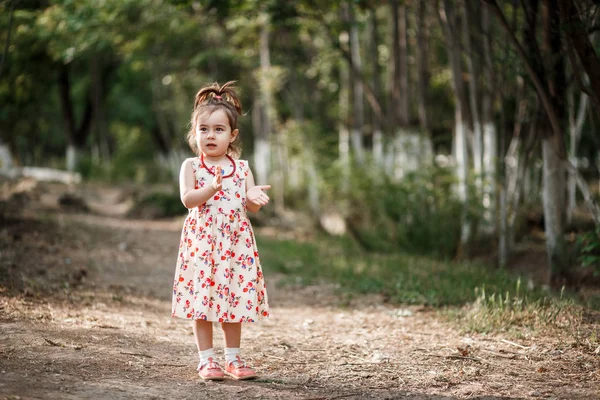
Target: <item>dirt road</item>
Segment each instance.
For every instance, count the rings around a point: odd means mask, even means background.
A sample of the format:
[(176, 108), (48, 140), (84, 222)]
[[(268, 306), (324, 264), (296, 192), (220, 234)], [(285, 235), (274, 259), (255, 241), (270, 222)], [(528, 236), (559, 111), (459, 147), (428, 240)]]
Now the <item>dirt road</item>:
[[(600, 356), (557, 337), (509, 338), (505, 336), (465, 335), (438, 319), (432, 310), (383, 305), (377, 297), (355, 298), (351, 304), (342, 304), (331, 286), (279, 287), (277, 276), (267, 276), (273, 317), (264, 322), (244, 326), (242, 352), (262, 376), (255, 381), (204, 383), (195, 373), (197, 360), (190, 323), (170, 318), (171, 285), (181, 220), (157, 222), (136, 221), (86, 214), (54, 214), (57, 225), (48, 225), (30, 214), (26, 220), (6, 218), (0, 228), (1, 262), (15, 276), (24, 271), (28, 289), (16, 297), (6, 290), (0, 294), (0, 399), (181, 399), (204, 398), (227, 399), (475, 399), (587, 399), (600, 398)], [(215, 349), (222, 355), (222, 334), (215, 328)], [(34, 289), (42, 284), (54, 286), (53, 294), (41, 294)]]

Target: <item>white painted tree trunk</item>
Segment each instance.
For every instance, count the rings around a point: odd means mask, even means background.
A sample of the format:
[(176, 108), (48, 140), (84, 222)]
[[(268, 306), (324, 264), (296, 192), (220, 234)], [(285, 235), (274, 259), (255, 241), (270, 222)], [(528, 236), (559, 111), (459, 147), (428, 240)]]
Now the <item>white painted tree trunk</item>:
[(431, 141), (428, 137), (421, 134), (417, 131), (407, 128), (400, 127), (397, 130), (394, 140), (394, 149), (395, 153), (394, 160), (394, 178), (399, 181), (408, 173), (417, 171), (423, 167), (431, 164), (432, 156), (432, 146)]
[[(352, 74), (353, 96), (353, 112), (351, 138), (352, 148), (357, 161), (362, 165), (365, 161), (363, 141), (364, 111), (364, 91), (362, 81)], [(353, 69), (358, 71), (362, 70), (362, 62), (360, 52), (360, 47), (357, 23), (354, 17), (354, 10), (351, 9), (352, 5), (349, 5), (350, 23), (350, 40), (351, 54)]]
[(268, 183), (269, 171), (269, 167), (271, 156), (271, 146), (268, 140), (266, 140), (263, 138), (255, 138), (254, 145), (254, 168), (256, 172), (256, 178), (255, 180), (258, 185), (263, 185)]
[[(569, 110), (570, 114), (569, 123), (570, 144), (569, 153), (569, 159), (572, 165), (576, 168), (578, 167), (577, 149), (582, 135), (582, 130), (588, 106), (588, 95), (584, 93), (581, 93), (577, 115), (575, 116), (573, 100), (573, 95), (569, 96)], [(575, 171), (570, 171), (568, 178), (568, 197), (567, 222), (571, 224), (573, 213), (576, 207), (576, 176)]]
[(454, 10), (452, 2), (444, 0), (438, 11), (439, 20), (444, 31), (452, 73), (452, 85), (455, 101), (455, 130), (453, 148), (453, 153), (456, 164), (456, 170), (458, 181), (457, 189), (457, 194), (463, 205), (463, 209), (461, 219), (461, 248), (469, 242), (471, 234), (470, 223), (468, 219), (468, 192), (467, 188), (469, 167), (468, 150), (467, 142), (468, 138), (469, 126), (468, 118), (466, 117), (469, 106), (466, 97), (462, 75), (461, 52), (461, 45), (458, 35), (455, 31), (458, 19)]
[(384, 141), (382, 129), (378, 128), (373, 131), (373, 149), (372, 151), (374, 164), (382, 168), (384, 164), (384, 154), (383, 150), (384, 146), (383, 147)]
[(456, 163), (456, 168), (458, 179), (457, 192), (459, 198), (463, 204), (464, 210), (461, 220), (461, 244), (467, 244), (471, 236), (470, 227), (466, 211), (468, 202), (468, 169), (467, 132), (467, 128), (462, 119), (462, 115), (460, 111), (460, 107), (457, 107), (455, 114), (455, 130), (456, 128), (454, 147), (454, 156)]
[(270, 142), (265, 138), (262, 123), (264, 113), (260, 104), (260, 100), (257, 96), (253, 101), (252, 122), (254, 135), (253, 170), (257, 184), (266, 184), (268, 181), (268, 177), (270, 170)]
[[(257, 184), (267, 184), (270, 178), (272, 159), (272, 126), (275, 116), (275, 112), (272, 100), (272, 84), (270, 50), (269, 44), (270, 40), (270, 24), (268, 14), (262, 14), (263, 22), (261, 27), (259, 41), (260, 63), (260, 76), (259, 81), (261, 106), (260, 131), (257, 131), (254, 148), (255, 152), (255, 163), (260, 163), (260, 167), (257, 164), (258, 178)], [(279, 210), (283, 208), (283, 188), (279, 186), (282, 183), (278, 181), (273, 184), (274, 199), (275, 207)]]
[(482, 46), (484, 54), (483, 71), (485, 86), (482, 95), (483, 150), (483, 165), (484, 181), (483, 183), (484, 229), (491, 233), (495, 232), (497, 224), (496, 213), (497, 205), (498, 201), (496, 191), (496, 184), (498, 180), (497, 174), (498, 152), (497, 148), (498, 136), (493, 114), (493, 107), (495, 95), (495, 83), (494, 70), (492, 58), (492, 50), (491, 27), (488, 7), (483, 6), (481, 15), (484, 32), (482, 39)]
[[(373, 67), (372, 80), (371, 78), (374, 94), (377, 98), (381, 98), (381, 85), (379, 61), (379, 53), (378, 49), (379, 41), (378, 28), (376, 12), (376, 7), (374, 6), (370, 11), (369, 25), (370, 39), (370, 44), (369, 48), (370, 52), (370, 61)], [(378, 116), (373, 111), (371, 119), (371, 122), (373, 130), (372, 155), (374, 164), (382, 169), (384, 164), (383, 156), (383, 141), (382, 122)]]
[(1, 141), (0, 142), (0, 169), (4, 170), (8, 170), (12, 169), (14, 165), (13, 160), (12, 154), (8, 146)]
[(483, 153), (482, 127), (480, 115), (480, 107), (481, 103), (477, 86), (477, 81), (479, 72), (474, 60), (475, 55), (472, 49), (470, 32), (469, 31), (470, 26), (469, 9), (465, 0), (460, 2), (464, 17), (461, 26), (462, 26), (463, 42), (465, 46), (467, 70), (469, 74), (468, 88), (469, 90), (469, 102), (473, 125), (473, 141), (472, 145), (473, 165), (475, 176), (475, 184), (478, 197), (482, 192), (482, 181), (483, 169), (482, 167)]
[(348, 95), (349, 89), (349, 72), (345, 64), (341, 62), (340, 67), (340, 79), (339, 102), (339, 112), (340, 118), (338, 130), (339, 139), (338, 140), (338, 146), (341, 174), (341, 189), (342, 193), (348, 193), (350, 186), (350, 136), (347, 125), (349, 113)]
[(496, 209), (496, 190), (497, 172), (496, 168), (498, 155), (497, 148), (497, 133), (495, 124), (491, 121), (484, 123), (483, 132), (483, 165), (484, 177), (483, 194), (484, 220), (487, 226), (491, 226), (493, 231), (495, 211)]
[(70, 172), (74, 172), (78, 164), (80, 157), (80, 151), (75, 145), (71, 144), (70, 143), (67, 147), (66, 156), (66, 166), (68, 171)]

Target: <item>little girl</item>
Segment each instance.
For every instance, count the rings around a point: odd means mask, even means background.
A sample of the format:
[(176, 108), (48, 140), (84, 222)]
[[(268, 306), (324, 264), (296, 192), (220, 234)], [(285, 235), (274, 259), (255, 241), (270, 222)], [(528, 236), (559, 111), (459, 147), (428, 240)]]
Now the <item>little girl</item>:
[[(231, 81), (221, 86), (215, 84), (203, 88), (196, 94), (190, 129), (187, 135), (189, 145), (198, 156), (184, 160), (180, 173), (180, 194), (182, 202), (189, 212), (183, 225), (173, 289), (172, 316), (192, 320), (195, 339), (200, 359), (198, 375), (205, 380), (222, 380), (226, 374), (236, 379), (256, 378), (256, 373), (240, 358), (241, 322), (253, 322), (269, 315), (266, 287), (251, 225), (246, 210), (256, 212), (270, 201), (264, 191), (271, 186), (256, 186), (247, 162), (235, 159), (239, 156), (237, 119), (241, 112), (241, 105)], [(225, 341), (225, 369), (217, 363), (213, 347), (212, 322), (222, 322)]]

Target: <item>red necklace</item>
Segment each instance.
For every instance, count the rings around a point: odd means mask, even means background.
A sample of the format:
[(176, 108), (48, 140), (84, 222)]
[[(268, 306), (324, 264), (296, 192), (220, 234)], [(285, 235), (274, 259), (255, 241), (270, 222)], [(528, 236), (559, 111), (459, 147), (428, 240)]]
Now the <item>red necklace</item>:
[[(234, 174), (236, 170), (236, 164), (233, 158), (226, 154), (226, 156), (230, 161), (232, 164), (233, 168), (232, 172), (228, 175), (222, 177), (224, 178), (228, 178), (234, 175)], [(215, 172), (209, 168), (208, 167), (205, 163), (204, 158), (204, 154), (201, 154), (201, 159), (202, 167), (206, 169), (210, 174), (214, 176)], [(214, 166), (213, 169), (216, 169), (217, 166)]]

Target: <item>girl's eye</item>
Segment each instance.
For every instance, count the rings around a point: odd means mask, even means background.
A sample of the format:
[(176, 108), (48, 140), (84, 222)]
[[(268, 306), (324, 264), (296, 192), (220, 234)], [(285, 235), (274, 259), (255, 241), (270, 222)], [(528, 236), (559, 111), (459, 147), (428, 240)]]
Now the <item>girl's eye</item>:
[(224, 131), (224, 129), (220, 127), (216, 129), (218, 130), (216, 131), (222, 132), (220, 131)]
[(201, 127), (198, 129), (202, 132), (206, 132), (207, 130), (207, 128), (205, 127)]

